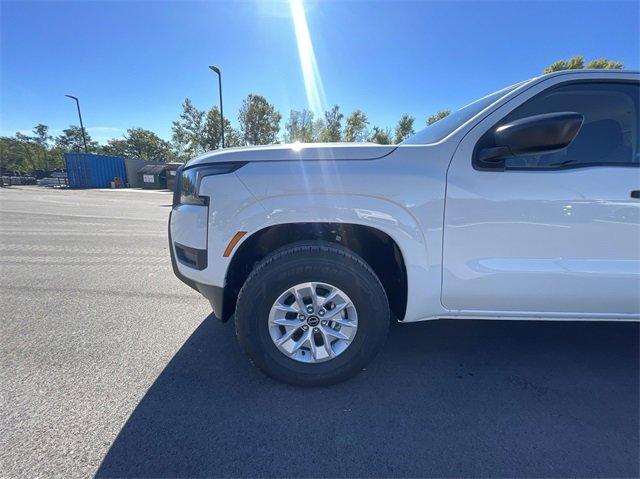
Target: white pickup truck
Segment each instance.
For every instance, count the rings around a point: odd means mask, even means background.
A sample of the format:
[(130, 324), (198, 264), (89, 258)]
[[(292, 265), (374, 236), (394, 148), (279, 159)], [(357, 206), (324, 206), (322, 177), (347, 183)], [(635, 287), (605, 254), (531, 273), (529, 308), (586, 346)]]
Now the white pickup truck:
[(209, 299), (215, 316), (224, 321), (234, 316), (239, 342), (254, 363), (269, 376), (297, 385), (325, 385), (343, 380), (361, 371), (383, 346), (392, 317), (403, 323), (441, 318), (579, 320), (638, 320), (640, 316), (640, 195), (639, 105), (640, 77), (639, 72), (582, 70), (554, 73), (519, 83), (477, 100), (414, 135), (400, 145), (344, 144), (301, 144), (221, 150), (192, 159), (180, 170), (169, 225), (170, 248), (175, 275)]

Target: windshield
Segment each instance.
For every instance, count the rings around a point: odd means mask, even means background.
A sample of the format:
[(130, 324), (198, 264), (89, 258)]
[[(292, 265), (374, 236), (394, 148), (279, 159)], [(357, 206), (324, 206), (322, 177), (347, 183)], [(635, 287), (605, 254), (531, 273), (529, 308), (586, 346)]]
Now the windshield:
[(467, 121), (487, 107), (525, 82), (520, 82), (488, 95), (469, 104), (441, 119), (421, 130), (401, 143), (406, 145), (429, 144), (440, 141)]

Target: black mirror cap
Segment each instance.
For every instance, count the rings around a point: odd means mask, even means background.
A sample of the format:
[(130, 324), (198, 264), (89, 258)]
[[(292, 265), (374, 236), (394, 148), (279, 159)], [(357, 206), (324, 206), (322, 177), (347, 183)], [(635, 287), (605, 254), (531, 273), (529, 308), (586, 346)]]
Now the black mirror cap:
[(508, 147), (513, 155), (532, 154), (560, 150), (568, 146), (577, 135), (584, 121), (584, 116), (576, 112), (558, 112), (531, 116), (510, 122), (497, 128), (494, 135), (496, 147)]

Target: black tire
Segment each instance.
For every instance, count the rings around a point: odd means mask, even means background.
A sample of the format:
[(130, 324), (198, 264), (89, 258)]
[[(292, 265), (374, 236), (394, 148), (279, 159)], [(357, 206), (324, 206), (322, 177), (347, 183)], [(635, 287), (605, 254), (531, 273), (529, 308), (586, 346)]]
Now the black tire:
[[(339, 245), (326, 242), (315, 241), (292, 244), (274, 252), (258, 263), (247, 279), (239, 294), (235, 316), (236, 332), (241, 346), (255, 365), (270, 377), (289, 384), (301, 386), (320, 386), (334, 384), (345, 380), (359, 373), (378, 353), (386, 340), (390, 322), (389, 306), (385, 291), (377, 276), (362, 258)], [(269, 333), (268, 320), (270, 309), (280, 294), (297, 284), (312, 281), (325, 282), (337, 287), (348, 295), (358, 313), (358, 327), (355, 337), (346, 350), (334, 358), (324, 362), (314, 363), (303, 363), (288, 357), (276, 347)]]

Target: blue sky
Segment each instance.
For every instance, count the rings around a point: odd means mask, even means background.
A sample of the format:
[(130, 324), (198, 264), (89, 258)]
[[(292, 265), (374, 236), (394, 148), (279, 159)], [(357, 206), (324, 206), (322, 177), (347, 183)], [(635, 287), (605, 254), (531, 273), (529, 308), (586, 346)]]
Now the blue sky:
[[(80, 97), (85, 125), (96, 140), (105, 141), (133, 126), (148, 128), (169, 140), (172, 120), (178, 117), (183, 99), (188, 96), (202, 109), (218, 104), (215, 78), (206, 66), (214, 63), (223, 69), (225, 113), (237, 126), (237, 111), (244, 97), (251, 92), (265, 95), (286, 118), (290, 110), (309, 107), (289, 3), (249, 0), (228, 2), (103, 2), (1, 2), (1, 135), (29, 129), (40, 122), (50, 125), (54, 134), (77, 120), (73, 103), (62, 95), (69, 93)], [(346, 113), (359, 107), (368, 114), (372, 124), (391, 128), (405, 111), (417, 117), (417, 124), (439, 109), (453, 109), (487, 93), (537, 74), (551, 62), (580, 53), (588, 59), (604, 56), (623, 62), (628, 69), (640, 68), (639, 2), (582, 2), (457, 2), (309, 1), (304, 3), (307, 23), (327, 106), (338, 103)]]

